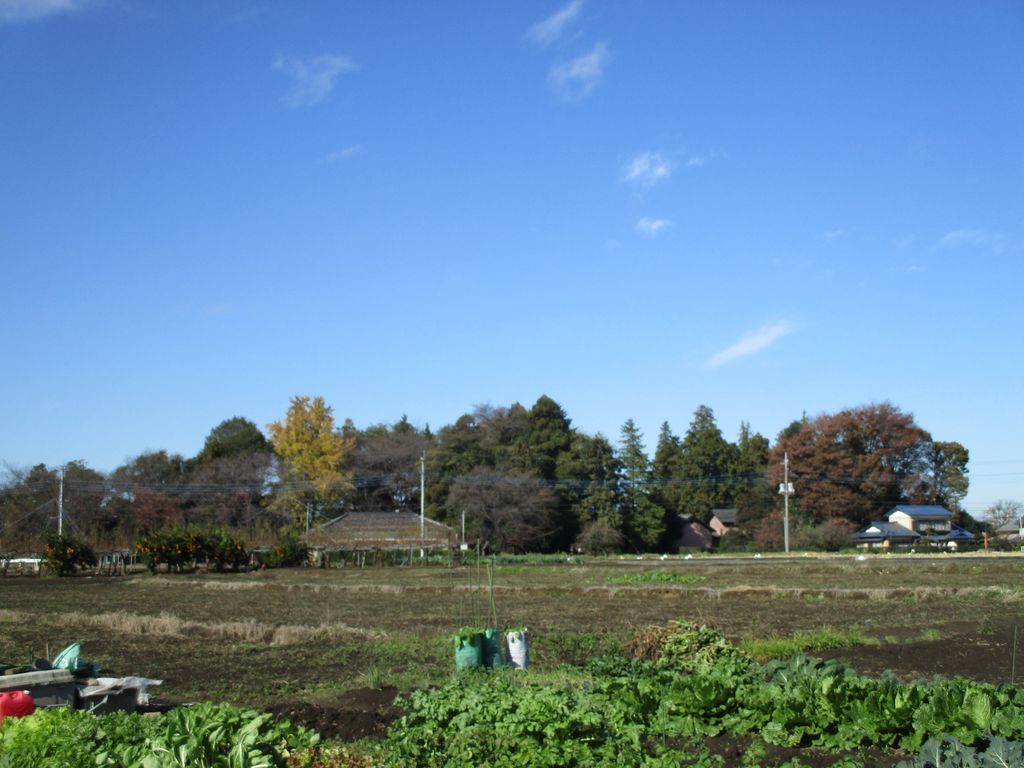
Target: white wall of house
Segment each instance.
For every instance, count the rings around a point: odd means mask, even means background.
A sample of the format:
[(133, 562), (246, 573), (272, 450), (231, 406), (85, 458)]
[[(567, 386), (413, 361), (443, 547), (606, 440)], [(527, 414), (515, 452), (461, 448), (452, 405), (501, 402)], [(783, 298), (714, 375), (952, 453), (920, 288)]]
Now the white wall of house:
[(918, 516), (912, 517), (903, 511), (896, 511), (889, 516), (889, 522), (898, 524), (910, 530), (923, 534), (933, 531), (937, 533), (948, 533), (951, 529), (951, 523), (949, 518), (940, 516)]

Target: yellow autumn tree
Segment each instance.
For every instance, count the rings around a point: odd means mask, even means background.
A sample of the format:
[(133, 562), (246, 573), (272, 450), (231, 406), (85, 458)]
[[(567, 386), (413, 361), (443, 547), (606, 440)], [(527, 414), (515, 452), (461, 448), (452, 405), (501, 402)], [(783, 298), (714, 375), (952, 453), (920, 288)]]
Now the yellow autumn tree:
[(343, 494), (351, 488), (351, 478), (344, 468), (345, 459), (353, 446), (353, 439), (344, 437), (336, 431), (332, 408), (320, 397), (297, 396), (292, 398), (286, 417), (282, 420), (268, 425), (267, 429), (274, 451), (283, 462), (280, 473), (282, 484), (274, 502), (278, 507), (288, 509), (300, 526), (338, 504)]

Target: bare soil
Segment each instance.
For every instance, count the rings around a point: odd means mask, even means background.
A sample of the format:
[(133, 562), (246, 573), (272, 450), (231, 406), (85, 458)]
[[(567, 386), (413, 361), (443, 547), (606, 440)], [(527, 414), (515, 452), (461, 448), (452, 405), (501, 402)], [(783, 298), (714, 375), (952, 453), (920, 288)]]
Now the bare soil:
[[(1001, 643), (994, 635), (984, 636), (967, 634), (942, 640), (910, 642), (896, 645), (862, 646), (817, 653), (820, 658), (841, 660), (863, 674), (875, 677), (889, 671), (903, 681), (930, 679), (935, 677), (950, 678), (958, 677), (997, 684), (1010, 682), (1012, 663), (1009, 638)], [(1014, 683), (1020, 683), (1021, 672), (1018, 668)], [(1024, 664), (1024, 658), (1018, 656), (1018, 665)]]
[[(401, 712), (394, 699), (414, 689), (443, 683), (452, 672), (450, 632), (474, 620), (465, 569), (426, 568), (302, 569), (239, 574), (144, 575), (118, 578), (0, 578), (0, 662), (19, 663), (53, 655), (70, 642), (83, 641), (83, 658), (99, 663), (107, 674), (147, 676), (165, 681), (154, 693), (170, 704), (211, 699), (261, 708), (318, 730), (324, 737), (348, 740), (379, 737)], [(906, 680), (939, 676), (1002, 683), (1024, 676), (1024, 648), (1014, 669), (1012, 654), (1014, 625), (1024, 626), (1024, 559), (876, 557), (860, 561), (853, 558), (764, 560), (625, 561), (584, 565), (498, 567), (495, 596), (500, 624), (530, 627), (534, 666), (543, 671), (617, 649), (640, 627), (681, 619), (714, 625), (734, 641), (822, 628), (855, 629), (879, 643), (819, 654), (845, 661), (863, 674), (878, 675), (887, 670)], [(609, 580), (626, 572), (663, 569), (705, 577), (698, 585), (649, 584), (619, 586)], [(711, 747), (733, 767), (751, 744), (745, 740), (721, 736)], [(270, 643), (263, 635), (245, 636), (249, 623), (295, 630), (296, 639)], [(830, 765), (835, 755), (817, 761), (813, 749), (794, 752), (805, 765)], [(352, 628), (351, 634), (318, 637), (314, 629), (323, 626)], [(80, 618), (84, 614), (120, 616), (108, 626)], [(879, 755), (864, 763), (886, 767), (890, 756)], [(367, 688), (370, 670), (387, 688)], [(193, 622), (188, 631), (175, 630), (175, 622)], [(787, 759), (771, 751), (769, 763)]]
[[(795, 748), (781, 747), (760, 743), (765, 753), (761, 761), (761, 765), (778, 765), (797, 757), (801, 765), (810, 768), (833, 768), (838, 756), (834, 753), (812, 748)], [(754, 737), (742, 736), (720, 735), (706, 740), (704, 746), (723, 759), (722, 768), (744, 768), (750, 763), (743, 763), (744, 759), (756, 740)], [(874, 748), (866, 748), (850, 754), (871, 768), (889, 768), (909, 756), (893, 752), (887, 752)]]
[(323, 738), (350, 741), (366, 738), (382, 738), (389, 725), (403, 714), (401, 707), (394, 705), (399, 690), (394, 687), (384, 687), (378, 689), (366, 688), (347, 691), (342, 700), (334, 704), (319, 704), (311, 702), (293, 702), (277, 704), (266, 709), (278, 719), (286, 719), (295, 724), (303, 725), (319, 732)]

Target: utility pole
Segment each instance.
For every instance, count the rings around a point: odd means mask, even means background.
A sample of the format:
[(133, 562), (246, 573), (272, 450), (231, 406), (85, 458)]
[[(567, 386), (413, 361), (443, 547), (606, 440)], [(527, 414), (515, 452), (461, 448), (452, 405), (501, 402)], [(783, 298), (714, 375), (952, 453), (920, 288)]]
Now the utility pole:
[(64, 490), (64, 466), (62, 465), (59, 469), (59, 476), (60, 480), (59, 485), (58, 514), (58, 536), (62, 536), (63, 523), (64, 511), (63, 513)]
[(788, 452), (784, 452), (784, 481), (779, 487), (779, 493), (784, 496), (784, 551), (788, 554), (790, 550), (789, 543), (789, 498), (794, 492), (793, 486), (788, 479), (789, 464), (788, 457)]
[(420, 557), (424, 558), (424, 549), (423, 547), (425, 535), (425, 450), (421, 456), (421, 480), (420, 487), (421, 497), (420, 510), (421, 544)]

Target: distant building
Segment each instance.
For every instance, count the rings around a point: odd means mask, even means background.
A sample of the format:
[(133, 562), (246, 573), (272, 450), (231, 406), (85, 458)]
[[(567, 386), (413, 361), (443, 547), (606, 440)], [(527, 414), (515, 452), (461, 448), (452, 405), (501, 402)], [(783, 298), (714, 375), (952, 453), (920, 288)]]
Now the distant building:
[(737, 510), (734, 508), (717, 508), (711, 510), (711, 516), (708, 525), (714, 532), (717, 538), (724, 535), (737, 524)]
[(705, 551), (711, 551), (717, 547), (720, 539), (735, 527), (737, 519), (737, 510), (730, 508), (712, 509), (707, 523), (690, 514), (680, 514), (680, 536), (675, 549), (699, 549)]
[(309, 546), (334, 550), (384, 550), (416, 548), (447, 548), (455, 543), (456, 532), (448, 526), (425, 517), (421, 537), (421, 518), (417, 513), (403, 512), (352, 511), (331, 520), (309, 531), (304, 538)]
[(676, 550), (689, 549), (698, 549), (704, 551), (711, 551), (717, 543), (717, 536), (712, 528), (691, 515), (680, 515), (681, 526), (679, 539), (676, 546)]
[(1021, 535), (1021, 521), (1017, 520), (1011, 520), (999, 526), (993, 531), (992, 536), (997, 539), (1016, 545), (1024, 544), (1024, 539)]
[(857, 542), (867, 548), (874, 547), (887, 548), (897, 546), (912, 546), (923, 542), (933, 546), (943, 546), (955, 549), (958, 545), (974, 542), (974, 535), (952, 522), (953, 513), (944, 507), (936, 505), (899, 505), (890, 510), (887, 521), (874, 521), (853, 535)]
[(953, 513), (944, 507), (936, 505), (901, 505), (893, 508), (888, 515), (889, 522), (896, 523), (902, 526), (922, 535), (930, 535), (947, 533), (951, 531)]

